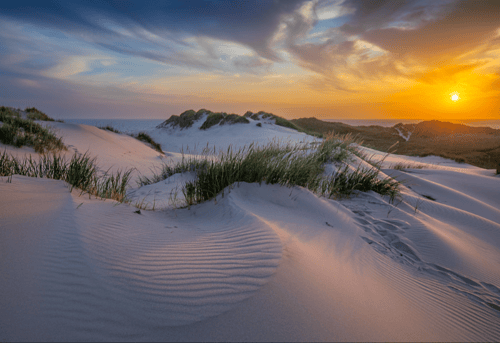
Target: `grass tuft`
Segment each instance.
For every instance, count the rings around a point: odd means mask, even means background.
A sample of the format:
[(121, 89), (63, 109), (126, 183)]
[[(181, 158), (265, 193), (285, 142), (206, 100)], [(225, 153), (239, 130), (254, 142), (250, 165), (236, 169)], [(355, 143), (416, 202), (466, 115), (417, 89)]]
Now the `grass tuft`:
[(133, 135), (131, 136), (150, 145), (152, 148), (161, 153), (164, 154), (164, 153), (161, 148), (161, 145), (153, 140), (151, 136), (144, 132), (140, 132), (136, 135)]
[(212, 199), (222, 192), (227, 187), (239, 182), (255, 183), (278, 184), (289, 187), (298, 186), (304, 187), (320, 195), (331, 197), (347, 196), (356, 191), (365, 191), (372, 190), (383, 195), (389, 195), (392, 201), (398, 193), (398, 182), (392, 179), (379, 180), (379, 169), (359, 169), (350, 173), (347, 166), (326, 179), (323, 175), (325, 163), (338, 163), (347, 161), (354, 148), (352, 144), (353, 139), (350, 135), (338, 136), (331, 134), (319, 144), (310, 143), (296, 144), (273, 141), (265, 146), (252, 145), (235, 150), (230, 146), (226, 151), (222, 151), (217, 155), (206, 155), (201, 158), (182, 158), (182, 161), (174, 165), (165, 164), (159, 173), (154, 173), (152, 178), (141, 177), (139, 181), (140, 186), (159, 182), (175, 174), (191, 171), (196, 173), (196, 179), (184, 184), (182, 190), (188, 206)]
[(47, 115), (43, 112), (39, 110), (34, 107), (30, 107), (32, 108), (27, 108), (26, 107), (25, 112), (27, 112), (27, 118), (32, 120), (49, 121), (55, 121), (55, 120)]
[(215, 125), (220, 124), (220, 123), (224, 118), (224, 116), (228, 114), (225, 113), (209, 113), (208, 117), (207, 118), (200, 128), (201, 130), (205, 130)]
[(314, 136), (319, 138), (323, 138), (323, 134), (313, 131), (305, 129), (297, 125), (286, 119), (276, 115), (264, 111), (260, 111), (256, 113), (254, 113), (247, 111), (244, 116), (245, 117), (250, 118), (254, 120), (258, 120), (270, 118), (275, 120), (275, 124), (279, 126), (285, 127)]
[(44, 153), (50, 151), (58, 151), (67, 149), (64, 145), (61, 138), (56, 137), (50, 130), (36, 123), (31, 119), (24, 119), (20, 117), (19, 113), (10, 109), (5, 107), (0, 107), (0, 122), (2, 122), (2, 126), (0, 128), (0, 142), (4, 144), (12, 145), (16, 147), (29, 146), (33, 147), (37, 153)]
[(169, 126), (173, 127), (178, 126), (182, 129), (191, 127), (195, 121), (199, 119), (205, 112), (209, 113), (209, 111), (202, 109), (197, 112), (193, 110), (188, 110), (179, 115), (181, 116), (172, 115), (169, 119), (157, 126), (159, 128), (163, 128)]
[(126, 201), (126, 187), (129, 181), (132, 170), (124, 171), (126, 172), (119, 171), (115, 174), (104, 173), (103, 175), (99, 175), (95, 161), (95, 158), (90, 158), (87, 153), (79, 156), (75, 153), (69, 162), (65, 158), (55, 154), (40, 156), (38, 160), (33, 159), (30, 154), (29, 158), (18, 159), (4, 151), (0, 156), (0, 176), (22, 175), (32, 177), (47, 178), (66, 181), (70, 185), (92, 195), (102, 198), (112, 199), (122, 202)]
[(389, 198), (392, 203), (399, 193), (399, 182), (391, 178), (381, 179), (379, 177), (380, 170), (373, 168), (362, 168), (358, 167), (355, 171), (350, 171), (349, 165), (346, 165), (331, 175), (327, 181), (322, 184), (322, 193), (328, 195), (328, 197), (338, 197), (349, 196), (355, 191), (360, 191), (364, 192), (369, 191), (373, 191), (382, 195), (391, 197)]
[(116, 129), (110, 125), (105, 125), (107, 126), (100, 126), (99, 128), (103, 130), (105, 130), (116, 133), (121, 134), (122, 132), (117, 129)]
[(200, 128), (201, 130), (205, 130), (217, 124), (222, 125), (226, 124), (247, 123), (245, 124), (251, 123), (244, 116), (240, 116), (236, 114), (228, 114), (224, 112), (218, 113), (210, 113), (205, 121)]

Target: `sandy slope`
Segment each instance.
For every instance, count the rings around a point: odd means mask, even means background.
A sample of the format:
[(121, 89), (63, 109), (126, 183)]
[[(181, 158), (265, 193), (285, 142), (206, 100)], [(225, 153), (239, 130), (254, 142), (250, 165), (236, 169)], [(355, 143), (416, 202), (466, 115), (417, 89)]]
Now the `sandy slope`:
[[(433, 340), (500, 340), (500, 332), (500, 178), (491, 171), (453, 163), (403, 171), (384, 169), (384, 173), (405, 181), (402, 197), (393, 204), (371, 192), (340, 200), (319, 198), (306, 189), (242, 183), (227, 190), (214, 201), (182, 209), (172, 209), (168, 202), (168, 191), (194, 175), (174, 175), (170, 180), (130, 191), (137, 199), (153, 193), (166, 210), (136, 212), (133, 206), (81, 196), (74, 190), (71, 194), (63, 182), (14, 176), (11, 183), (0, 177), (0, 333), (0, 340), (262, 340), (266, 341), (323, 340)], [(153, 150), (131, 138), (81, 125), (57, 124), (65, 142), (80, 152), (88, 150), (98, 157), (104, 168), (133, 166), (145, 172), (162, 161)], [(227, 144), (235, 137), (251, 137), (252, 131), (265, 128), (218, 127), (213, 143)], [(193, 129), (173, 137), (167, 132), (163, 138), (164, 150), (171, 146), (174, 159), (179, 151), (174, 142), (203, 141), (208, 138)], [(418, 159), (392, 155), (384, 163), (404, 162), (433, 163), (432, 157)], [(283, 139), (290, 133), (278, 128), (273, 132)], [(267, 135), (257, 137), (267, 142)]]

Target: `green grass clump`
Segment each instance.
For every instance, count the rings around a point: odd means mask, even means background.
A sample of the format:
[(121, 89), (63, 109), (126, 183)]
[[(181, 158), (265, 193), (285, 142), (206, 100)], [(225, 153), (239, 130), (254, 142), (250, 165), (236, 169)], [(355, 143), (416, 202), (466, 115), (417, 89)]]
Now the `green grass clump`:
[(271, 184), (278, 184), (286, 186), (301, 186), (313, 189), (319, 185), (319, 175), (323, 170), (320, 162), (326, 158), (319, 153), (308, 153), (307, 149), (300, 145), (281, 147), (278, 142), (262, 148), (252, 145), (234, 152), (230, 146), (226, 152), (219, 154), (218, 158), (207, 162), (203, 168), (197, 170), (197, 177), (195, 181), (186, 183), (183, 192), (188, 204), (199, 203), (213, 198), (227, 187), (236, 182), (246, 182), (251, 183), (255, 182)]
[(245, 116), (240, 116), (236, 114), (228, 114), (223, 120), (221, 124), (222, 125), (227, 123), (230, 124), (243, 123), (247, 124), (250, 123), (247, 118), (243, 117)]
[(47, 121), (55, 121), (55, 120), (47, 115), (43, 112), (39, 110), (34, 107), (30, 107), (32, 108), (26, 108), (25, 111), (27, 114), (28, 119), (34, 120)]
[(76, 153), (69, 162), (64, 158), (56, 154), (40, 156), (38, 160), (33, 159), (31, 156), (22, 160), (7, 154), (5, 150), (0, 156), (0, 176), (22, 175), (32, 177), (47, 178), (65, 181), (73, 187), (77, 188), (92, 195), (102, 198), (113, 199), (122, 202), (126, 200), (126, 187), (129, 181), (132, 170), (123, 172), (119, 171), (115, 174), (104, 173), (104, 175), (99, 176), (95, 162), (95, 158), (91, 158), (86, 154), (78, 156)]
[(225, 113), (210, 113), (205, 121), (200, 128), (201, 130), (205, 130), (215, 125), (220, 124), (220, 123), (224, 118)]
[(167, 120), (158, 126), (160, 128), (165, 127), (170, 125), (174, 127), (178, 126), (182, 129), (191, 127), (195, 121), (199, 119), (205, 112), (212, 112), (202, 109), (197, 112), (193, 110), (188, 110), (184, 112), (179, 116), (173, 115)]
[(185, 184), (182, 189), (187, 205), (199, 203), (209, 200), (215, 197), (227, 187), (237, 182), (276, 184), (289, 187), (296, 186), (304, 187), (320, 195), (330, 197), (347, 196), (356, 191), (365, 191), (372, 190), (383, 195), (389, 195), (392, 201), (399, 191), (398, 187), (399, 183), (392, 179), (379, 180), (379, 173), (378, 169), (359, 169), (350, 173), (347, 167), (325, 179), (323, 175), (325, 163), (346, 161), (353, 149), (352, 145), (353, 139), (350, 135), (340, 136), (331, 135), (320, 144), (284, 144), (274, 141), (263, 147), (252, 145), (234, 151), (231, 147), (215, 156), (206, 156), (202, 159), (188, 158), (172, 166), (164, 165), (160, 173), (155, 173), (152, 178), (142, 177), (139, 184), (144, 185), (158, 182), (175, 174), (189, 171), (196, 172), (196, 179)]
[(50, 130), (36, 123), (30, 119), (22, 119), (18, 113), (6, 107), (0, 107), (0, 120), (3, 124), (0, 128), (0, 142), (4, 144), (12, 145), (16, 147), (28, 146), (32, 146), (37, 153), (44, 153), (50, 151), (66, 150), (61, 138), (56, 137)]
[[(159, 143), (155, 142), (151, 136), (144, 132), (140, 132), (136, 135), (132, 134), (129, 135), (137, 139), (150, 145), (152, 148), (161, 153), (164, 154)], [(105, 130), (119, 134), (123, 133), (109, 125), (106, 126), (100, 127), (98, 128)]]
[(137, 135), (133, 136), (135, 138), (139, 140), (149, 144), (152, 148), (161, 153), (164, 154), (164, 153), (161, 148), (161, 145), (153, 140), (151, 136), (144, 132), (139, 132)]
[(250, 118), (254, 120), (268, 119), (266, 118), (274, 119), (276, 125), (288, 128), (314, 136), (319, 138), (323, 138), (323, 134), (313, 131), (307, 130), (297, 125), (286, 119), (276, 115), (262, 111), (256, 112), (258, 113), (254, 113), (247, 111), (243, 117)]
[(121, 134), (122, 132), (109, 125), (105, 126), (100, 126), (99, 128), (103, 130), (105, 130), (116, 133)]
[(219, 125), (240, 123), (249, 123), (248, 117), (255, 120), (270, 118), (275, 120), (275, 124), (281, 126), (285, 127), (314, 136), (321, 138), (323, 138), (323, 134), (316, 132), (307, 130), (283, 118), (273, 114), (262, 111), (255, 113), (248, 111), (242, 116), (235, 114), (228, 114), (224, 112), (212, 112), (205, 109), (201, 109), (196, 112), (193, 110), (188, 110), (184, 112), (179, 116), (174, 115), (164, 122), (157, 126), (157, 128), (163, 128), (169, 126), (175, 127), (179, 126), (181, 129), (191, 127), (195, 121), (199, 119), (204, 114), (208, 114), (207, 118), (200, 128), (200, 129), (205, 130), (215, 125)]
[(325, 163), (345, 161), (348, 157), (347, 149), (351, 149), (349, 141), (342, 141), (332, 135), (315, 148), (310, 144), (284, 145), (274, 142), (264, 147), (257, 147), (253, 145), (234, 152), (230, 146), (227, 151), (219, 154), (218, 158), (206, 162), (202, 168), (197, 169), (197, 179), (191, 182), (187, 182), (183, 188), (183, 192), (188, 205), (199, 203), (212, 199), (227, 187), (238, 182), (276, 184), (289, 187), (296, 186), (304, 187), (320, 195), (331, 197), (347, 196), (356, 191), (367, 191), (372, 190), (382, 195), (389, 195), (392, 202), (398, 193), (399, 182), (389, 178), (380, 180), (378, 169), (358, 169), (351, 173), (347, 167), (325, 179), (323, 175)]
[(149, 177), (145, 176), (139, 176), (138, 185), (141, 186), (157, 183), (162, 181), (177, 173), (194, 172), (201, 169), (204, 169), (208, 163), (206, 158), (204, 159), (199, 159), (192, 157), (187, 159), (183, 153), (181, 162), (180, 162), (173, 165), (165, 164), (160, 168), (159, 172), (153, 172), (153, 176)]
[(362, 168), (358, 167), (355, 171), (350, 171), (349, 165), (346, 165), (334, 173), (321, 185), (323, 194), (329, 197), (338, 197), (349, 196), (355, 191), (360, 191), (364, 192), (369, 191), (374, 191), (382, 195), (388, 195), (392, 203), (399, 193), (399, 182), (391, 178), (381, 179), (379, 177), (379, 170), (375, 168)]
[(217, 124), (221, 125), (228, 124), (245, 123), (249, 123), (248, 119), (243, 116), (240, 116), (236, 114), (228, 114), (224, 112), (216, 113), (211, 112), (203, 124), (199, 129), (205, 130)]

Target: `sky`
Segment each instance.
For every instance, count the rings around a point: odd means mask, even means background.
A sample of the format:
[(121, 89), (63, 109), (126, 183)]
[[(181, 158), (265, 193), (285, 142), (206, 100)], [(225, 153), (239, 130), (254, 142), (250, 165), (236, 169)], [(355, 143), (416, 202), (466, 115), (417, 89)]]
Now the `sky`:
[(191, 108), (242, 114), (248, 110), (255, 112), (262, 110), (288, 118), (313, 117), (320, 119), (392, 119), (451, 120), (500, 119), (500, 1), (423, 0), (419, 1), (299, 0), (209, 1), (95, 0), (0, 1), (0, 105), (24, 108), (33, 106), (56, 118), (112, 118), (163, 119)]

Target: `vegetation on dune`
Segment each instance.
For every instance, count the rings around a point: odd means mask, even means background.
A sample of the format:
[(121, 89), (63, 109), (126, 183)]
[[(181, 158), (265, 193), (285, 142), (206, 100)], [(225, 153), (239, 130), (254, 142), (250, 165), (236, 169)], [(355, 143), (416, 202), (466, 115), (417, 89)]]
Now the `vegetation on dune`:
[(184, 112), (179, 116), (174, 115), (164, 122), (157, 126), (159, 128), (163, 128), (168, 126), (175, 127), (179, 127), (182, 129), (191, 127), (194, 123), (196, 121), (200, 119), (202, 115), (207, 114), (207, 118), (200, 128), (200, 129), (205, 130), (215, 125), (219, 125), (241, 123), (250, 123), (245, 117), (234, 114), (228, 114), (224, 112), (214, 112), (205, 109), (201, 109), (196, 112), (193, 110), (189, 110)]
[(321, 133), (306, 129), (286, 119), (276, 115), (262, 111), (256, 112), (258, 113), (254, 113), (247, 111), (244, 116), (250, 118), (254, 120), (268, 119), (274, 119), (276, 125), (280, 126), (285, 127), (314, 136), (321, 138), (323, 137), (323, 133)]
[(25, 111), (27, 114), (28, 119), (34, 120), (47, 121), (56, 121), (41, 111), (35, 108), (36, 107), (32, 107), (30, 108), (26, 108)]
[(348, 166), (325, 178), (323, 175), (325, 163), (340, 162), (348, 157), (345, 143), (331, 136), (315, 148), (309, 145), (291, 145), (281, 146), (277, 143), (272, 143), (265, 147), (250, 146), (234, 152), (231, 148), (197, 170), (197, 179), (184, 185), (183, 192), (188, 205), (199, 203), (212, 199), (227, 187), (238, 182), (277, 184), (288, 187), (297, 186), (304, 187), (320, 195), (329, 197), (348, 196), (355, 190), (364, 191), (372, 190), (383, 195), (389, 195), (392, 201), (397, 196), (399, 183), (392, 179), (379, 180), (379, 170), (375, 168), (369, 169), (359, 169), (350, 173)]
[(99, 127), (100, 129), (116, 133), (121, 134), (122, 132), (109, 125), (105, 125), (107, 126), (101, 126)]
[(355, 191), (360, 191), (364, 192), (369, 191), (373, 191), (382, 195), (388, 195), (392, 203), (399, 193), (399, 182), (391, 178), (381, 179), (379, 177), (379, 169), (375, 168), (362, 168), (358, 167), (355, 171), (351, 172), (347, 164), (343, 168), (332, 174), (332, 175), (326, 182), (322, 184), (322, 194), (326, 194), (330, 197), (336, 197), (349, 196)]
[(200, 128), (200, 129), (205, 130), (215, 125), (220, 124), (221, 120), (223, 120), (224, 116), (224, 113), (210, 113), (205, 121)]
[[(429, 156), (437, 156), (453, 160), (460, 163), (466, 163), (483, 168), (491, 169), (496, 168), (500, 157), (500, 130), (488, 128), (477, 128), (468, 126), (437, 121), (427, 121), (416, 124), (398, 124), (392, 127), (370, 126), (353, 126), (336, 122), (325, 122), (312, 117), (290, 120), (295, 124), (303, 128), (320, 133), (333, 131), (339, 134), (345, 134), (350, 133), (359, 137), (364, 141), (363, 146), (386, 152), (392, 146), (399, 141), (398, 147), (391, 153), (403, 155), (424, 157)], [(410, 139), (407, 141), (401, 137), (397, 129), (412, 132)]]
[(188, 110), (184, 112), (178, 116), (172, 115), (169, 119), (157, 126), (159, 128), (170, 126), (174, 126), (172, 127), (178, 126), (182, 129), (191, 127), (195, 121), (199, 119), (205, 112), (211, 112), (204, 109), (200, 109), (197, 113), (193, 110)]
[[(137, 134), (129, 134), (130, 136), (135, 138), (150, 145), (152, 148), (161, 153), (164, 154), (159, 143), (155, 142), (151, 136), (144, 132), (140, 132)], [(99, 127), (100, 129), (112, 132), (119, 134), (123, 133), (122, 132), (109, 125), (105, 126)]]
[(136, 135), (133, 135), (131, 136), (150, 145), (152, 148), (161, 153), (164, 154), (164, 153), (161, 148), (161, 145), (153, 140), (151, 136), (144, 132), (140, 132)]
[(202, 158), (183, 158), (181, 162), (174, 165), (165, 164), (159, 173), (155, 173), (152, 178), (140, 177), (140, 185), (155, 183), (165, 179), (177, 173), (190, 172), (196, 172), (196, 179), (185, 184), (182, 189), (187, 205), (199, 203), (209, 200), (215, 197), (227, 187), (239, 182), (277, 184), (289, 187), (298, 186), (307, 188), (321, 196), (333, 197), (346, 196), (357, 190), (362, 191), (373, 190), (383, 195), (389, 195), (392, 201), (398, 193), (398, 183), (392, 179), (379, 180), (379, 169), (362, 169), (352, 172), (346, 167), (329, 176), (323, 175), (325, 163), (342, 163), (346, 161), (354, 149), (352, 145), (353, 139), (349, 136), (330, 136), (319, 144), (293, 144), (274, 141), (265, 146), (252, 145), (235, 150), (230, 146), (227, 151), (222, 151), (218, 154), (205, 152)]
[(216, 125), (220, 125), (242, 123), (250, 123), (249, 118), (253, 120), (272, 119), (274, 120), (276, 125), (289, 128), (301, 132), (321, 138), (323, 134), (302, 128), (302, 127), (274, 114), (262, 111), (255, 113), (248, 111), (242, 116), (235, 114), (228, 114), (224, 112), (214, 112), (204, 109), (200, 109), (199, 111), (189, 110), (184, 112), (179, 116), (174, 115), (164, 122), (157, 126), (157, 128), (164, 128), (169, 126), (174, 127), (179, 127), (182, 129), (191, 127), (203, 114), (207, 114), (207, 117), (199, 129), (205, 130)]
[(221, 125), (230, 124), (243, 123), (247, 124), (249, 123), (248, 119), (243, 116), (240, 116), (236, 114), (228, 114), (224, 112), (214, 113), (210, 112), (207, 118), (203, 124), (199, 129), (205, 130), (215, 125)]
[(223, 125), (227, 123), (229, 124), (244, 123), (246, 124), (249, 123), (248, 119), (243, 116), (240, 116), (236, 114), (229, 114), (225, 116), (221, 123), (221, 125)]
[(34, 122), (33, 119), (22, 119), (18, 112), (2, 106), (0, 109), (0, 122), (2, 122), (2, 126), (0, 128), (0, 142), (4, 144), (12, 145), (16, 147), (28, 146), (32, 146), (37, 153), (44, 153), (50, 151), (55, 151), (66, 150), (61, 138), (56, 137), (50, 130)]
[(95, 158), (91, 158), (86, 154), (78, 156), (76, 153), (69, 162), (65, 158), (55, 154), (49, 155), (41, 155), (37, 161), (31, 157), (21, 159), (8, 155), (5, 150), (0, 156), (0, 176), (22, 175), (32, 177), (47, 178), (65, 181), (73, 187), (80, 189), (84, 192), (102, 198), (113, 199), (122, 202), (126, 200), (126, 188), (129, 181), (132, 170), (123, 172), (119, 171), (115, 174), (110, 174), (107, 172), (100, 176), (96, 165)]
[(165, 164), (157, 171), (153, 171), (153, 176), (149, 177), (145, 176), (139, 176), (138, 186), (148, 185), (163, 181), (173, 175), (178, 173), (195, 172), (198, 170), (205, 168), (208, 162), (208, 157), (203, 158), (199, 159), (193, 157), (187, 158), (183, 155), (181, 162), (171, 165)]

